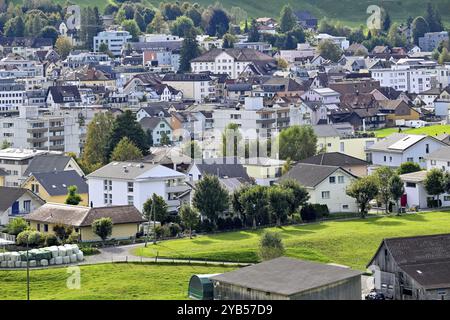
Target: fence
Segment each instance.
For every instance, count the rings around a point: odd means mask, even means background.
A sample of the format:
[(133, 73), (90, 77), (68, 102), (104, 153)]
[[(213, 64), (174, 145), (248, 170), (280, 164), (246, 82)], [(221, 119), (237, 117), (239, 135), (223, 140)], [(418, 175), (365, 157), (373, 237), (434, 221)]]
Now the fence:
[(0, 232), (0, 239), (1, 239), (15, 243), (16, 239), (17, 238), (13, 235), (8, 234)]

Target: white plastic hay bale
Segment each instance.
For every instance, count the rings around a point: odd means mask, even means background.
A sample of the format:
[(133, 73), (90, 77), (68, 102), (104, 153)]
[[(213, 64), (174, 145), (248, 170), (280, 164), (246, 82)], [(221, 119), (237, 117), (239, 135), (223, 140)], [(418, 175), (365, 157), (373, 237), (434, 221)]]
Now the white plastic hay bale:
[(78, 254), (80, 251), (79, 247), (77, 246), (79, 245), (73, 244), (72, 246), (72, 250), (74, 254)]
[(54, 246), (47, 248), (52, 254), (52, 257), (55, 258), (58, 256), (58, 248), (57, 246)]
[(55, 260), (55, 264), (57, 265), (61, 265), (63, 262), (63, 257), (57, 256), (59, 257), (54, 258)]
[(15, 264), (15, 262), (13, 261), (8, 261), (7, 263), (7, 267), (10, 268), (14, 268)]
[(65, 256), (61, 258), (63, 258), (63, 263), (65, 264), (69, 264), (70, 262), (70, 257), (69, 256)]
[(79, 261), (83, 261), (84, 259), (84, 255), (82, 251), (80, 251), (75, 255), (77, 256), (77, 260)]
[(27, 266), (27, 262), (25, 261), (21, 261), (21, 268), (26, 268)]
[(10, 252), (6, 252), (5, 254), (4, 252), (4, 261), (10, 261), (11, 253)]
[(7, 261), (2, 261), (1, 260), (0, 265), (2, 268), (6, 268), (7, 266)]
[(0, 253), (0, 262), (4, 261), (4, 253)]
[(21, 261), (19, 260), (20, 261), (15, 261), (15, 266), (16, 268), (20, 268), (21, 266)]
[(51, 258), (49, 261), (50, 266), (51, 265), (55, 265), (55, 258)]
[(63, 246), (58, 246), (58, 256), (63, 257), (65, 256), (67, 251), (65, 247)]
[(19, 261), (20, 261), (20, 254), (17, 252), (11, 252), (10, 259), (10, 260), (14, 262)]
[(48, 266), (49, 264), (48, 260), (47, 259), (44, 259), (40, 260), (40, 265), (43, 266)]
[(36, 267), (37, 265), (37, 261), (35, 260), (30, 260), (29, 262), (29, 266), (32, 267)]
[(73, 254), (73, 248), (71, 244), (65, 244), (64, 246), (66, 249), (66, 255), (69, 256)]
[(71, 256), (70, 254), (70, 262), (73, 263), (77, 262), (77, 255), (76, 254), (72, 254)]

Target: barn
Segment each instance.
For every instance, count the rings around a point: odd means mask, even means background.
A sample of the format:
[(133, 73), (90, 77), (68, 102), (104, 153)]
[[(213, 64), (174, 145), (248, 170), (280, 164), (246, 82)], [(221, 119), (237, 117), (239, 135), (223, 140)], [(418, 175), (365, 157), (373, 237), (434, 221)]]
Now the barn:
[(344, 267), (315, 263), (285, 257), (281, 257), (254, 265), (211, 277), (214, 285), (214, 299), (219, 300), (361, 300), (361, 272)]

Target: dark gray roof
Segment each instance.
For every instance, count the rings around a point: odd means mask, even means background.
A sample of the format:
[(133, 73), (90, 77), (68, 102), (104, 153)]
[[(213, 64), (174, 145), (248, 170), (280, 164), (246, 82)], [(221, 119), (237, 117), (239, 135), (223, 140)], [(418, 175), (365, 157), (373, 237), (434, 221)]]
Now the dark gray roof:
[(6, 187), (0, 186), (0, 212), (4, 212), (5, 211), (13, 205), (15, 201), (17, 201), (23, 194), (28, 193), (29, 193), (33, 195), (43, 203), (45, 202), (36, 195), (29, 190), (24, 188), (10, 187)]
[(356, 177), (344, 169), (338, 166), (333, 166), (319, 165), (304, 163), (299, 163), (290, 170), (280, 178), (280, 182), (287, 179), (294, 179), (299, 182), (302, 186), (313, 188), (323, 181), (329, 176), (339, 169), (340, 169), (352, 176)]
[(205, 174), (218, 176), (220, 178), (241, 178), (245, 181), (250, 182), (251, 180), (246, 171), (244, 167), (237, 159), (233, 158), (213, 158), (209, 159), (204, 159), (203, 163), (195, 164), (203, 176)]
[[(450, 161), (450, 146), (443, 146), (443, 147), (425, 156), (425, 159), (440, 160), (446, 161)], [(443, 140), (438, 139), (441, 141)]]
[(362, 273), (348, 268), (310, 262), (284, 257), (274, 259), (219, 275), (211, 277), (212, 280), (234, 285), (255, 290), (274, 293), (285, 296), (289, 296), (309, 290), (329, 285), (344, 280), (355, 277), (359, 277)]
[(67, 97), (74, 98), (74, 102), (81, 102), (81, 97), (77, 86), (50, 86), (47, 92), (52, 94), (53, 100), (56, 103), (66, 103), (69, 102), (64, 100), (64, 97)]
[(312, 127), (315, 133), (318, 137), (335, 137), (339, 136), (339, 132), (331, 125), (316, 125)]
[(29, 176), (30, 173), (37, 173), (55, 171), (64, 171), (64, 170), (71, 158), (71, 157), (63, 155), (57, 155), (50, 154), (46, 155), (39, 155), (33, 158), (28, 167), (24, 173), (24, 176)]
[(159, 123), (162, 122), (166, 123), (169, 128), (171, 128), (170, 124), (163, 118), (155, 117), (143, 117), (139, 122), (143, 129), (146, 130), (154, 130)]
[[(431, 235), (384, 239), (376, 253), (374, 258), (379, 254), (385, 254), (379, 251), (384, 246), (389, 251), (395, 261), (400, 267), (404, 271), (419, 283), (427, 289), (444, 288), (450, 288), (450, 234), (440, 234), (436, 235)], [(374, 259), (372, 259), (368, 265), (371, 265)]]
[(369, 164), (365, 161), (345, 154), (338, 152), (331, 152), (329, 153), (325, 153), (319, 154), (303, 160), (299, 161), (301, 163), (306, 163), (319, 165), (338, 166), (348, 166), (365, 165)]
[(77, 186), (77, 193), (81, 194), (88, 193), (88, 186), (84, 179), (74, 170), (68, 171), (56, 171), (40, 173), (33, 173), (33, 175), (38, 182), (43, 186), (50, 196), (64, 195), (68, 193), (67, 188), (73, 185)]
[(211, 77), (207, 74), (203, 73), (197, 73), (199, 74), (193, 73), (185, 73), (181, 74), (177, 73), (167, 73), (169, 74), (165, 74), (162, 80), (163, 82), (166, 81), (212, 81)]

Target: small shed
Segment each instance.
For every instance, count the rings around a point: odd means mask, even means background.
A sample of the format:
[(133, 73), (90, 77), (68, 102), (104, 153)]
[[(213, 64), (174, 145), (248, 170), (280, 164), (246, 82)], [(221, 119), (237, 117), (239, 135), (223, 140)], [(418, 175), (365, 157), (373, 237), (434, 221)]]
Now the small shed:
[(210, 278), (220, 274), (205, 274), (203, 275), (193, 275), (190, 280), (189, 284), (188, 293), (189, 298), (197, 300), (214, 300), (214, 290), (213, 283)]

